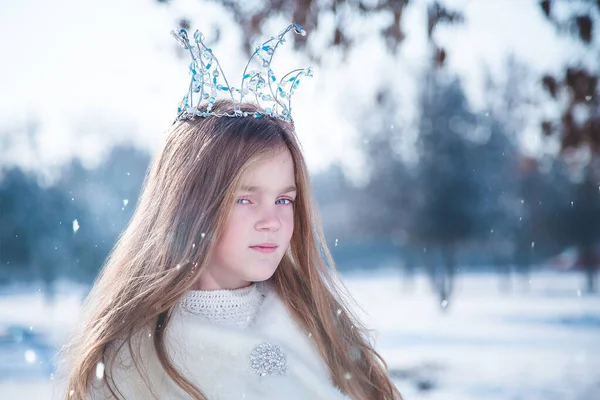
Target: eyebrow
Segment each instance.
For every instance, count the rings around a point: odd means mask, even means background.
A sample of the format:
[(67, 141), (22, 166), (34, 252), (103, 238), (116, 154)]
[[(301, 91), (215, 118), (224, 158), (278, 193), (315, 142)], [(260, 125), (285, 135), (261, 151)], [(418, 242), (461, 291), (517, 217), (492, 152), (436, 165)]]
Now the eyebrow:
[[(261, 188), (260, 188), (256, 186), (242, 186), (241, 188), (240, 186), (240, 191), (248, 192), (252, 192), (252, 193), (261, 191)], [(294, 192), (298, 191), (295, 185), (292, 185), (287, 187), (280, 191), (280, 193), (285, 193)]]

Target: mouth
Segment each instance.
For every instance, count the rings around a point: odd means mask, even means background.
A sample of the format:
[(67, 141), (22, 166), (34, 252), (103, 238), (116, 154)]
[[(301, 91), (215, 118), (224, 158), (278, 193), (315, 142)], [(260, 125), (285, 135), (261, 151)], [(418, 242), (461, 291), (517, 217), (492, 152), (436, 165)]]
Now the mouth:
[(264, 243), (266, 244), (254, 245), (256, 246), (250, 246), (250, 248), (256, 251), (258, 251), (262, 253), (270, 253), (274, 252), (277, 248), (278, 246), (274, 244), (268, 244)]

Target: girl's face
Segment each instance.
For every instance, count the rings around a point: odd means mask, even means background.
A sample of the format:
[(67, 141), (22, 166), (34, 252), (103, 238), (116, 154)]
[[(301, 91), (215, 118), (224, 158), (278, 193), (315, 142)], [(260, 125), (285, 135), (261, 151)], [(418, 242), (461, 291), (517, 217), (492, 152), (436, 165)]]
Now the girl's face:
[(236, 194), (236, 199), (221, 237), (214, 250), (212, 261), (200, 278), (199, 288), (203, 290), (234, 289), (247, 286), (251, 283), (266, 280), (272, 276), (289, 246), (294, 226), (294, 203), (296, 196), (294, 165), (289, 150), (285, 149), (253, 165), (242, 177), (241, 185)]

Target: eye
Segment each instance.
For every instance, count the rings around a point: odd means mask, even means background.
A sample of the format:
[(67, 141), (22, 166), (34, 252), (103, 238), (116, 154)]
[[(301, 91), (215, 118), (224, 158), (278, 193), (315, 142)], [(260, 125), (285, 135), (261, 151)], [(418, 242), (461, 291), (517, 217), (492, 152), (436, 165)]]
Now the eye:
[(241, 198), (236, 200), (236, 204), (251, 204), (251, 203), (250, 199), (246, 198)]
[(281, 198), (283, 199), (278, 199), (276, 202), (276, 204), (290, 205), (294, 203), (294, 200), (287, 198)]

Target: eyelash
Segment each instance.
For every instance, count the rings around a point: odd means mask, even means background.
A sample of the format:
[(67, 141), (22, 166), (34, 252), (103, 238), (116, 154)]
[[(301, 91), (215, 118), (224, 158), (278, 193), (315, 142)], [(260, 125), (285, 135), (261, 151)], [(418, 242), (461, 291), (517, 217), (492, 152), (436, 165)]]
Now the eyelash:
[[(295, 202), (296, 201), (288, 198), (281, 198), (276, 201), (284, 200), (289, 202), (290, 203), (285, 203), (282, 205), (293, 205)], [(250, 201), (250, 199), (246, 198), (240, 198), (236, 200), (237, 205), (238, 204), (245, 204), (240, 202), (244, 200)]]

